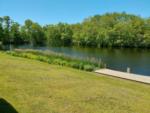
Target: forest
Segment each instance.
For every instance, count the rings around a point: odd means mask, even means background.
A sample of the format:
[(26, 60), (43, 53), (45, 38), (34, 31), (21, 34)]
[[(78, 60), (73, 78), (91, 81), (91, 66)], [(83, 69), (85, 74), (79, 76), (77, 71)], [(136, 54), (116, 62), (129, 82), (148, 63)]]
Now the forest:
[(0, 17), (0, 45), (6, 45), (10, 44), (19, 45), (29, 44), (32, 46), (72, 46), (93, 47), (98, 47), (96, 48), (105, 47), (118, 47), (123, 48), (121, 47), (136, 48), (150, 48), (150, 18), (143, 18), (139, 16), (134, 15), (123, 12), (124, 13), (108, 13), (101, 15), (97, 15), (89, 17), (83, 20), (82, 22), (74, 24), (61, 23), (55, 24), (40, 25), (40, 24), (29, 19), (25, 20), (24, 25), (21, 25), (17, 22), (16, 22), (8, 16)]

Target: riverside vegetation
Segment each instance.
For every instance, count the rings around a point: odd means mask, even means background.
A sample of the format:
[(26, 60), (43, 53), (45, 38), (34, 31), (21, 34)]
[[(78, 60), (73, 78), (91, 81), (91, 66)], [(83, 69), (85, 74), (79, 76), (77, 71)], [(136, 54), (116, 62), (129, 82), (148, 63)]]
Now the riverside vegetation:
[(71, 57), (56, 53), (51, 51), (45, 52), (33, 50), (24, 50), (18, 49), (20, 50), (11, 51), (7, 51), (6, 53), (11, 55), (14, 56), (22, 57), (36, 60), (43, 62), (46, 62), (50, 64), (54, 64), (62, 66), (66, 66), (82, 70), (88, 71), (92, 71), (96, 69), (104, 67), (104, 62), (103, 64), (101, 60), (98, 60), (100, 61), (94, 59), (90, 60), (92, 59), (83, 59), (71, 58)]

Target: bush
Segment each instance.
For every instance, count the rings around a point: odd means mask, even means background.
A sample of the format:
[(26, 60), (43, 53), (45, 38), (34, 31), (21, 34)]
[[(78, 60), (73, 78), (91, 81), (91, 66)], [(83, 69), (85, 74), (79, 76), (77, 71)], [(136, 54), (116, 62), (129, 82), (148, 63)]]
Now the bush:
[(62, 66), (68, 66), (68, 62), (63, 60), (61, 63)]
[(83, 70), (84, 68), (84, 63), (80, 62), (82, 63), (79, 63), (79, 69)]
[(84, 70), (87, 71), (93, 71), (94, 70), (94, 66), (90, 65), (84, 65)]
[(70, 66), (74, 68), (79, 69), (79, 64), (75, 62), (71, 62), (70, 65)]
[(51, 59), (47, 59), (47, 63), (52, 64), (52, 60)]
[(61, 65), (61, 61), (62, 63), (61, 59), (54, 59), (53, 62), (55, 64)]
[(49, 60), (47, 58), (42, 56), (38, 56), (36, 59), (40, 61), (47, 62)]

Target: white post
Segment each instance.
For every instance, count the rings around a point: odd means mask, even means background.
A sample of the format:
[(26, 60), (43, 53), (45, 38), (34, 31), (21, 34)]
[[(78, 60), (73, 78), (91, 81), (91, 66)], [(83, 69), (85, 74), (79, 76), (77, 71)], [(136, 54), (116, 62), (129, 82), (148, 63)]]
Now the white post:
[(130, 73), (131, 71), (130, 67), (127, 67), (127, 73)]

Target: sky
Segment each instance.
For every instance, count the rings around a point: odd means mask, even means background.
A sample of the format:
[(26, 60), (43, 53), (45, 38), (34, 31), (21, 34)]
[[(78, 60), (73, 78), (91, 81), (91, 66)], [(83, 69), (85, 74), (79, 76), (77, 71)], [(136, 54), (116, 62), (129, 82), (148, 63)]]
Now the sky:
[(21, 24), (23, 24), (26, 19), (30, 19), (41, 24), (41, 25), (50, 24), (55, 24), (59, 22), (71, 23), (75, 23), (82, 22), (85, 18), (96, 15), (97, 14), (104, 14), (108, 12), (124, 12), (137, 15), (145, 18), (150, 17), (150, 0), (0, 0), (0, 16), (4, 16), (8, 15), (9, 16), (14, 20), (20, 23)]

